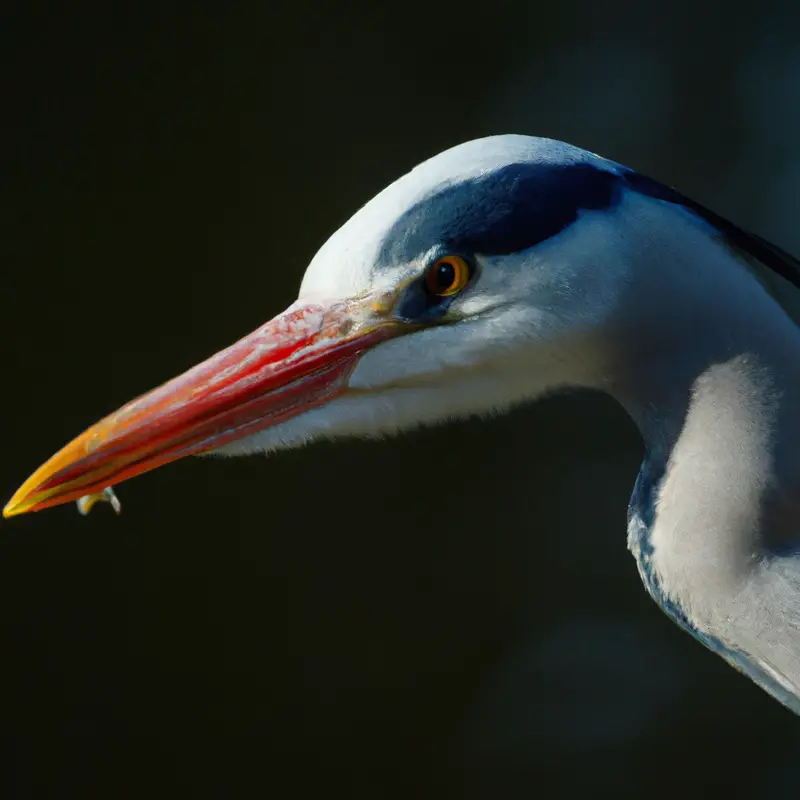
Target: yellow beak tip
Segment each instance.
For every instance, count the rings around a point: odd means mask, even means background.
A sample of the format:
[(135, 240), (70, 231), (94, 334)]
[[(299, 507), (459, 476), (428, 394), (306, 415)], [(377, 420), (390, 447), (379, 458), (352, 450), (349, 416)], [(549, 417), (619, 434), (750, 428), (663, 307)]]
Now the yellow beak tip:
[(2, 518), (8, 518), (23, 514), (30, 510), (34, 503), (27, 501), (26, 503), (27, 498), (16, 495), (4, 506), (2, 513)]

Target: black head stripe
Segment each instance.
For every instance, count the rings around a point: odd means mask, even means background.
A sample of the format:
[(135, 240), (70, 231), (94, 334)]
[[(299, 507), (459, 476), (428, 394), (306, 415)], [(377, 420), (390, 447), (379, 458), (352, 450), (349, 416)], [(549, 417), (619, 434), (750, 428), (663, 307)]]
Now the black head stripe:
[(403, 213), (388, 232), (378, 259), (378, 266), (407, 263), (434, 247), (450, 252), (491, 256), (523, 251), (560, 233), (577, 219), (582, 211), (613, 209), (626, 189), (683, 207), (711, 225), (733, 245), (749, 253), (784, 278), (800, 287), (800, 261), (769, 242), (740, 228), (724, 218), (667, 186), (612, 161), (591, 161), (571, 160), (562, 163), (532, 162), (512, 163), (478, 176), (441, 187)]
[(379, 260), (383, 264), (402, 263), (417, 257), (435, 245), (441, 245), (449, 251), (486, 255), (500, 255), (524, 250), (555, 235), (574, 222), (582, 210), (611, 208), (618, 202), (622, 184), (616, 174), (587, 163), (563, 164), (517, 163), (444, 188), (413, 206), (399, 218), (387, 235)]

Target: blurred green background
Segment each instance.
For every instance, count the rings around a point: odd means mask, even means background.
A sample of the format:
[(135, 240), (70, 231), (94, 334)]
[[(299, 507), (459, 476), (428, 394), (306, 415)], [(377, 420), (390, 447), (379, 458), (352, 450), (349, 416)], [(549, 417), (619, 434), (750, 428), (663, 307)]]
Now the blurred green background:
[[(324, 444), (274, 457), (180, 462), (121, 486), (122, 518), (100, 506), (85, 520), (70, 506), (6, 522), (0, 532), (0, 795), (4, 798), (455, 798), (797, 798), (800, 794), (800, 722), (668, 621), (645, 594), (625, 544), (626, 505), (642, 452), (638, 434), (619, 408), (600, 396), (553, 398), (499, 419), (426, 430), (386, 442)], [(445, 147), (485, 134), (515, 132), (563, 138), (661, 179), (796, 253), (800, 253), (797, 194), (800, 189), (800, 6), (783, 2), (641, 2), (341, 3), (6, 2), (0, 9), (0, 80), (2, 435), (0, 490), (5, 500), (39, 462), (97, 418), (248, 332), (292, 301), (305, 266), (326, 237), (389, 181)]]

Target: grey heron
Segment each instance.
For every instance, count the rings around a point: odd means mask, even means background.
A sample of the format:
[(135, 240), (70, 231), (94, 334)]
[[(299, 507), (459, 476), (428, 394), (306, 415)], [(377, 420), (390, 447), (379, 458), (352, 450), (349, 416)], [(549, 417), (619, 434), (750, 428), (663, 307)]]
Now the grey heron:
[(126, 478), (190, 454), (272, 452), (323, 437), (384, 435), (417, 425), (501, 410), (557, 390), (586, 386), (606, 392), (620, 403), (640, 429), (647, 451), (629, 504), (628, 544), (648, 592), (674, 620), (796, 713), (800, 713), (800, 318), (800, 262), (675, 191), (613, 161), (554, 140), (508, 135), (467, 142), (426, 161), (375, 196), (326, 242), (307, 267), (296, 304), (237, 343), (103, 419), (57, 453), (26, 481), (3, 511), (10, 516), (100, 494)]

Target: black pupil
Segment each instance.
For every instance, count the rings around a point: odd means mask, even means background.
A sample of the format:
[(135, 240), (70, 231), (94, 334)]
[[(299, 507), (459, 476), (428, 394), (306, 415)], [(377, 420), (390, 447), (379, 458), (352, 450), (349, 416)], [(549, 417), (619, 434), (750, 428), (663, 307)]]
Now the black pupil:
[(435, 288), (439, 291), (444, 292), (448, 291), (454, 284), (456, 280), (456, 271), (453, 265), (448, 262), (442, 262), (436, 266), (434, 281)]

